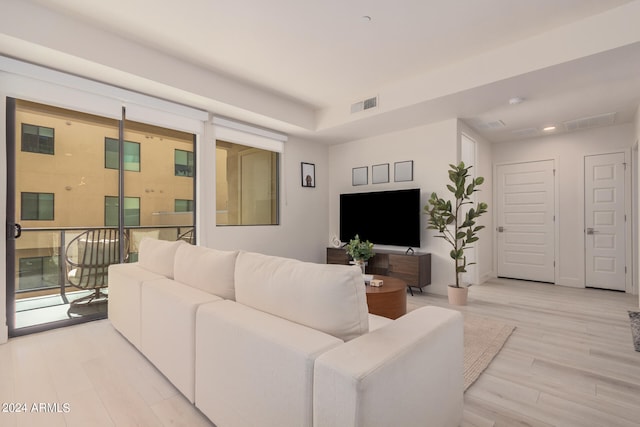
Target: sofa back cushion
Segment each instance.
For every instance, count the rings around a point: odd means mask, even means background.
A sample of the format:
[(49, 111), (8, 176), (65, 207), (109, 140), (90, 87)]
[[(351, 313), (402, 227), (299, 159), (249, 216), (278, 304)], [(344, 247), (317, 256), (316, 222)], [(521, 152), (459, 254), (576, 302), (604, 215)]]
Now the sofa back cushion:
[(234, 278), (236, 258), (239, 252), (235, 251), (224, 251), (198, 246), (187, 245), (179, 246), (176, 252), (174, 270), (174, 276), (175, 280), (188, 285), (218, 296), (225, 299), (235, 300), (235, 293)]
[(346, 341), (350, 340), (368, 332), (368, 309), (366, 299), (366, 290), (359, 267), (308, 263), (296, 260), (240, 251), (236, 264), (235, 279), (236, 301), (260, 310), (321, 331)]
[(176, 251), (178, 247), (186, 244), (183, 240), (174, 241), (167, 241), (150, 238), (143, 238), (140, 242), (138, 260), (140, 266), (148, 270), (164, 276), (173, 280), (174, 274), (174, 259)]

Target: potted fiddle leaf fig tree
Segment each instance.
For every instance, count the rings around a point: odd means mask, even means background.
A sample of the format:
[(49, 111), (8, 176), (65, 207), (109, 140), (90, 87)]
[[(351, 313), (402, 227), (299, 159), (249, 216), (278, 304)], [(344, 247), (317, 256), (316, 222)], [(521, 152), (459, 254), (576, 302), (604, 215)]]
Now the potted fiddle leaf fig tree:
[(438, 230), (436, 236), (443, 239), (451, 245), (450, 257), (454, 260), (455, 276), (455, 284), (449, 285), (448, 289), (449, 303), (459, 305), (466, 305), (468, 289), (462, 285), (460, 276), (467, 271), (466, 267), (476, 263), (468, 262), (463, 251), (479, 240), (478, 233), (484, 226), (476, 224), (476, 220), (483, 214), (487, 212), (488, 205), (483, 202), (478, 202), (475, 207), (466, 208), (465, 205), (473, 205), (471, 198), (473, 194), (484, 181), (483, 177), (472, 178), (469, 173), (471, 166), (466, 167), (461, 161), (458, 165), (450, 165), (449, 178), (452, 183), (447, 185), (447, 189), (452, 193), (454, 199), (450, 200), (441, 199), (435, 192), (431, 194), (428, 204), (424, 207), (424, 211), (428, 218), (428, 229)]

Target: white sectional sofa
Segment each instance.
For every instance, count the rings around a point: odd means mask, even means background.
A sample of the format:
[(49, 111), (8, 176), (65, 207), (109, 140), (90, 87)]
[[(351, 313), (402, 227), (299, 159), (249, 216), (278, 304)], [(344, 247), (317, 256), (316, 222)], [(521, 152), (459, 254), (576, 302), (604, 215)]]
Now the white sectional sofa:
[(461, 420), (463, 399), (463, 329), (461, 313), (437, 307), (422, 307), (394, 321), (368, 314), (365, 288), (359, 267), (317, 264), (241, 251), (222, 251), (175, 242), (145, 239), (140, 244), (138, 263), (112, 265), (109, 269), (109, 317), (114, 327), (140, 351), (198, 408), (218, 427), (389, 426), (457, 426)]

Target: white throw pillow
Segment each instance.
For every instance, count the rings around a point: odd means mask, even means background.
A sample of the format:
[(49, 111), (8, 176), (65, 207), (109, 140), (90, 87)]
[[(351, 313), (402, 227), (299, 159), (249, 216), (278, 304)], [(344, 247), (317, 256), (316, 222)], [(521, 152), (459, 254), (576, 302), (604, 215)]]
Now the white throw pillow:
[(188, 285), (218, 296), (225, 299), (235, 300), (235, 293), (234, 278), (236, 258), (239, 253), (236, 251), (223, 251), (204, 247), (188, 245), (181, 245), (176, 252), (174, 270), (174, 276), (175, 280)]
[(236, 262), (235, 281), (236, 301), (263, 311), (324, 332), (346, 341), (350, 340), (368, 332), (369, 328), (365, 285), (359, 267), (309, 263), (296, 260), (240, 251)]
[(140, 243), (138, 259), (139, 265), (148, 270), (172, 279), (174, 278), (174, 259), (176, 251), (179, 246), (188, 244), (182, 240), (174, 241), (167, 241), (148, 238), (143, 238)]

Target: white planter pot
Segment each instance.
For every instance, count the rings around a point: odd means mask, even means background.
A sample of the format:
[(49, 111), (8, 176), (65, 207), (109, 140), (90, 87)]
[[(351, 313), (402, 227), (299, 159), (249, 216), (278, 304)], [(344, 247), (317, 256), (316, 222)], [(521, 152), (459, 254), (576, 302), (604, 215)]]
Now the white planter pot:
[(462, 306), (467, 305), (468, 292), (468, 288), (462, 287), (448, 286), (448, 298), (449, 304), (454, 305), (458, 305)]

